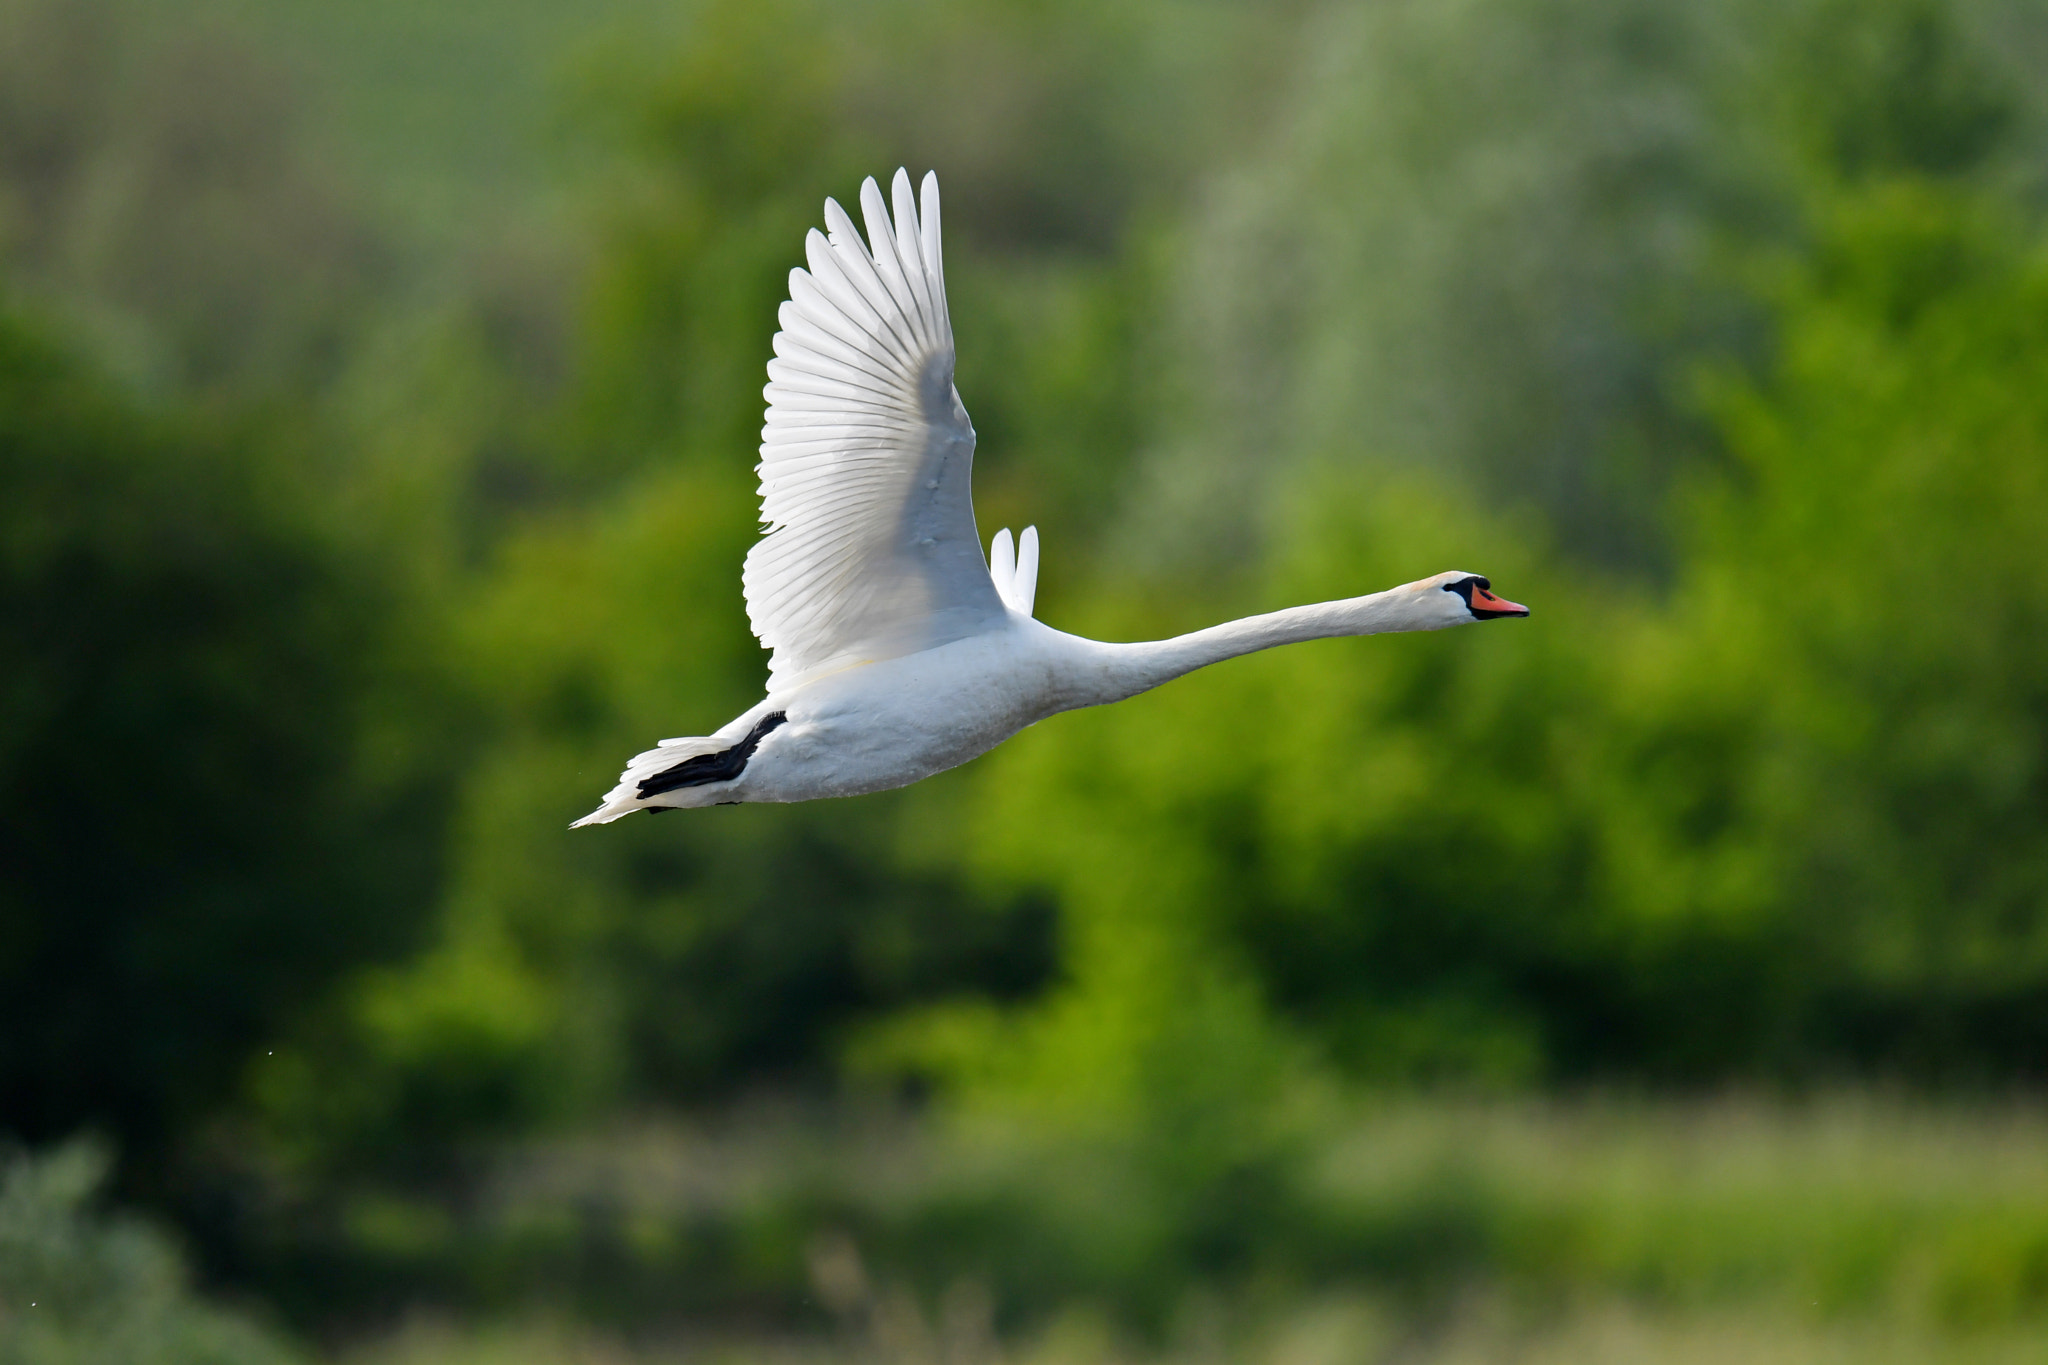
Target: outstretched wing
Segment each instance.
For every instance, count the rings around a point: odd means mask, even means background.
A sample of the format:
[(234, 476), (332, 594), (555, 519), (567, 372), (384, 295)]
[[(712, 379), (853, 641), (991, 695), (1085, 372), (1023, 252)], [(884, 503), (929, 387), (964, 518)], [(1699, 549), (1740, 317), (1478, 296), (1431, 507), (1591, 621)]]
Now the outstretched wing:
[(953, 387), (954, 351), (941, 265), (937, 177), (923, 180), (921, 214), (904, 170), (893, 179), (894, 224), (874, 180), (864, 182), (860, 196), (872, 252), (836, 201), (825, 202), (828, 235), (811, 230), (806, 243), (809, 270), (793, 269), (769, 368), (768, 406), (758, 469), (765, 534), (747, 555), (743, 580), (752, 629), (772, 652), (770, 690), (815, 673), (926, 649), (996, 627), (1005, 613), (979, 549), (969, 487), (975, 434)]

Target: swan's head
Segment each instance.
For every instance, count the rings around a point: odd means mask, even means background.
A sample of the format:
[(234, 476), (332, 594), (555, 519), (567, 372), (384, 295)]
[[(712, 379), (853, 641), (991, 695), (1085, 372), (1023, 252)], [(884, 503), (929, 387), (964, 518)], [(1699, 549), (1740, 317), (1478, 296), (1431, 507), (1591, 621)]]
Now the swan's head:
[(1526, 617), (1531, 613), (1528, 608), (1495, 595), (1487, 577), (1459, 571), (1448, 571), (1422, 581), (1417, 587), (1423, 590), (1423, 599), (1428, 604), (1424, 609), (1440, 617), (1444, 626), (1515, 617)]

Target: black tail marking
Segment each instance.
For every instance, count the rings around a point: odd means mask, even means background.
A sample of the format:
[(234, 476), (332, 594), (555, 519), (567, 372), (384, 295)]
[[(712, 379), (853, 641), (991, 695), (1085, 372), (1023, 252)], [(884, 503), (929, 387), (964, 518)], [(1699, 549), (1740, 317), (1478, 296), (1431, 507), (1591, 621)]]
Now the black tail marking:
[(763, 717), (738, 744), (722, 752), (694, 756), (666, 770), (639, 781), (637, 789), (638, 799), (645, 800), (655, 795), (678, 789), (729, 781), (740, 776), (762, 739), (786, 721), (786, 713), (776, 712)]

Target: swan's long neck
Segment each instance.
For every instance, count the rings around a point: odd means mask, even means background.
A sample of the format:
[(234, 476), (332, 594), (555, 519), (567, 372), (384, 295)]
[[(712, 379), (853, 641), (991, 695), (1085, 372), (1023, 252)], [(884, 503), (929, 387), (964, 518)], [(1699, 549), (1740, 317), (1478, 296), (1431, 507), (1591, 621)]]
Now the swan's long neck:
[(1236, 620), (1161, 641), (1134, 643), (1092, 642), (1070, 681), (1076, 694), (1070, 704), (1075, 707), (1113, 702), (1141, 693), (1210, 664), (1280, 645), (1307, 640), (1437, 628), (1457, 622), (1423, 611), (1412, 585), (1357, 598), (1299, 606)]

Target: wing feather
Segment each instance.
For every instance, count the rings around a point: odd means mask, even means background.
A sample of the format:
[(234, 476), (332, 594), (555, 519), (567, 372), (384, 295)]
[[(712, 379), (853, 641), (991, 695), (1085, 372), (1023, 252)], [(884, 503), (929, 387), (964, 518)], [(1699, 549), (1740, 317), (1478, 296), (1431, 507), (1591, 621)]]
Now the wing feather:
[[(927, 258), (918, 232), (895, 234), (899, 265), (912, 291), (921, 314), (937, 330), (948, 326), (942, 302), (936, 300), (928, 273), (937, 267), (936, 257)], [(908, 175), (900, 169), (892, 183), (892, 196), (898, 221), (915, 221), (919, 215)], [(942, 336), (935, 330), (926, 340), (931, 344), (950, 344), (950, 335)]]
[(838, 203), (826, 201), (824, 233), (813, 229), (805, 240), (807, 268), (793, 270), (769, 369), (759, 472), (764, 535), (747, 556), (743, 582), (754, 631), (771, 650), (771, 689), (828, 669), (922, 650), (998, 626), (1004, 611), (980, 549), (970, 503), (973, 432), (952, 385), (954, 355), (941, 266), (937, 179), (925, 177), (921, 205), (901, 170), (892, 183), (893, 208), (872, 179), (860, 189), (866, 239)]
[(941, 245), (941, 212), (939, 192), (935, 173), (928, 172), (921, 187), (920, 212), (918, 217), (925, 274), (931, 293), (932, 314), (940, 329), (940, 342), (949, 350), (953, 344), (944, 278)]
[(1035, 591), (1039, 562), (1039, 539), (1035, 526), (1026, 526), (1018, 541), (1016, 567), (1008, 590), (1003, 594), (1011, 607), (1027, 616), (1032, 615), (1035, 601)]
[(990, 575), (999, 596), (1007, 603), (1010, 599), (1010, 587), (1016, 567), (1016, 555), (1010, 530), (1006, 527), (999, 530), (991, 541), (989, 559)]
[(929, 326), (925, 319), (923, 302), (912, 289), (904, 269), (895, 234), (891, 231), (888, 211), (874, 180), (864, 181), (861, 193), (861, 204), (870, 242), (874, 244), (873, 263), (878, 279), (898, 307), (899, 315), (908, 331), (911, 344), (920, 350), (927, 349), (932, 343)]

